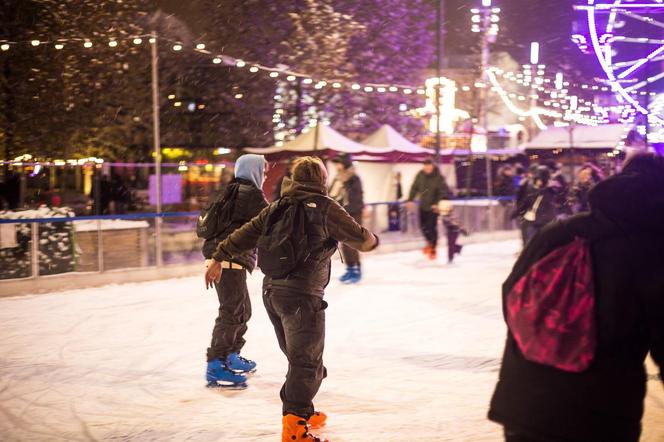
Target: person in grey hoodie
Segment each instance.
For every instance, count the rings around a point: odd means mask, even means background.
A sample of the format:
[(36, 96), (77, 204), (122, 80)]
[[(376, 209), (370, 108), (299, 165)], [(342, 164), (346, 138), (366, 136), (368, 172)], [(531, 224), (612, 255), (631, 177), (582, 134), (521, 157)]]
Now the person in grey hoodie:
[[(252, 272), (256, 266), (256, 249), (251, 249), (220, 262), (224, 270), (223, 276), (215, 285), (219, 301), (219, 309), (213, 330), (211, 344), (207, 351), (207, 379), (209, 387), (226, 386), (245, 386), (246, 377), (241, 374), (255, 370), (256, 363), (239, 355), (245, 343), (244, 335), (247, 330), (247, 323), (251, 316), (251, 305), (246, 280), (248, 272)], [(233, 212), (228, 215), (229, 222), (222, 226), (217, 235), (204, 241), (203, 252), (208, 268), (218, 244), (240, 227), (260, 213), (268, 205), (262, 189), (265, 175), (265, 158), (261, 155), (242, 155), (237, 161), (235, 167), (235, 177), (220, 198), (225, 199), (234, 199), (223, 207)]]

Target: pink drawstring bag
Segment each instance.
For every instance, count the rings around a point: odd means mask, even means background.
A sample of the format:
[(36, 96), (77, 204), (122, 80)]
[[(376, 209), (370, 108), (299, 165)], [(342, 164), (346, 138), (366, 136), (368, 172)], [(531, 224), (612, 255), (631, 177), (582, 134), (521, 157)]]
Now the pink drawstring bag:
[(595, 301), (591, 253), (588, 241), (581, 239), (576, 239), (571, 243), (555, 250), (540, 260), (519, 280), (506, 297), (506, 314), (508, 326), (522, 353), (527, 360), (569, 372), (579, 373), (587, 369), (595, 358), (596, 344)]

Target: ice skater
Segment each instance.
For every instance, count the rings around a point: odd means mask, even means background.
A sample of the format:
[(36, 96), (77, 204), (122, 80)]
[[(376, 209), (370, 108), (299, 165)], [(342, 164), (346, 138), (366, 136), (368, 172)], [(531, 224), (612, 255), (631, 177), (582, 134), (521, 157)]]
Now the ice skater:
[[(362, 218), (364, 205), (362, 181), (355, 171), (351, 156), (347, 154), (341, 154), (333, 160), (337, 170), (337, 173), (331, 184), (329, 192), (329, 196), (339, 203), (355, 220), (358, 224), (362, 225)], [(342, 243), (340, 246), (341, 257), (347, 267), (347, 271), (340, 278), (341, 283), (354, 284), (360, 282), (362, 274), (360, 254), (354, 249)]]
[(460, 255), (464, 246), (457, 243), (460, 235), (468, 236), (468, 232), (461, 224), (454, 212), (454, 207), (450, 201), (445, 200), (440, 202), (439, 206), (439, 210), (442, 216), (443, 224), (446, 230), (448, 263), (452, 264), (456, 255)]
[(279, 345), (290, 363), (280, 395), (283, 405), (282, 442), (303, 441), (315, 442), (321, 439), (309, 433), (310, 427), (317, 428), (326, 422), (326, 414), (314, 411), (313, 399), (327, 374), (323, 361), (326, 303), (323, 299), (325, 288), (329, 282), (331, 259), (340, 241), (359, 251), (369, 251), (378, 246), (378, 238), (362, 227), (336, 202), (327, 196), (327, 172), (322, 162), (315, 157), (303, 157), (294, 162), (292, 177), (284, 180), (281, 199), (273, 203), (256, 217), (219, 244), (205, 275), (206, 287), (220, 280), (226, 272), (221, 263), (242, 255), (258, 246), (258, 263), (265, 276), (263, 288), (263, 300), (269, 317), (274, 327)]
[[(207, 369), (206, 376), (209, 387), (236, 388), (246, 388), (246, 373), (256, 370), (256, 363), (241, 356), (240, 353), (245, 343), (244, 337), (252, 310), (246, 280), (248, 272), (252, 272), (256, 265), (256, 249), (248, 249), (218, 263), (225, 270), (221, 278), (214, 283), (219, 301), (219, 309), (213, 330), (211, 343), (207, 351)], [(216, 219), (208, 219), (208, 228), (212, 230), (203, 244), (203, 253), (206, 260), (206, 267), (210, 266), (213, 254), (218, 244), (236, 230), (261, 212), (267, 205), (262, 188), (265, 176), (265, 158), (261, 155), (243, 155), (237, 161), (235, 167), (235, 177), (220, 197), (215, 200), (205, 215)]]
[(439, 202), (449, 198), (449, 190), (444, 178), (437, 167), (432, 160), (428, 159), (423, 162), (423, 168), (417, 175), (410, 191), (408, 201), (412, 208), (414, 205), (413, 201), (419, 197), (420, 203), (419, 211), (420, 219), (420, 226), (423, 234), (427, 242), (423, 252), (430, 260), (437, 260), (438, 227), (439, 211)]

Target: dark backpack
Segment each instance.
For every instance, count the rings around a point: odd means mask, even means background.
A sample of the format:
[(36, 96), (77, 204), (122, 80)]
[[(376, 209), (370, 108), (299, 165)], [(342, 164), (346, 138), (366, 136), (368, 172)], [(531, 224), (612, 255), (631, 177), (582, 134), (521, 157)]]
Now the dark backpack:
[(230, 225), (232, 221), (232, 215), (235, 203), (239, 190), (239, 184), (232, 183), (220, 197), (215, 198), (215, 200), (202, 209), (197, 222), (196, 232), (198, 237), (206, 240), (216, 237), (225, 231)]
[(265, 275), (277, 279), (283, 279), (291, 273), (310, 256), (306, 223), (306, 213), (302, 202), (290, 197), (284, 197), (279, 200), (269, 214), (262, 233), (257, 242), (258, 254), (258, 266)]
[(595, 311), (595, 293), (589, 240), (577, 238), (572, 242), (553, 251), (539, 261), (518, 281), (507, 295), (505, 302), (505, 310), (508, 326), (522, 353), (527, 360), (546, 365), (565, 371), (578, 373), (587, 370), (594, 359), (597, 345)]

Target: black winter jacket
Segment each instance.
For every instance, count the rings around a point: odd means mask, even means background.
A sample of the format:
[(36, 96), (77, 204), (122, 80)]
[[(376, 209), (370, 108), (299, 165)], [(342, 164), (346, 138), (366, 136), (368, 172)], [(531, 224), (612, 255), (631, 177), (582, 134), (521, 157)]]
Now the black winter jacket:
[[(234, 231), (259, 214), (267, 205), (263, 191), (259, 189), (250, 181), (241, 179), (236, 179), (228, 186), (239, 186), (238, 193), (234, 205), (231, 224), (222, 232), (218, 236), (209, 239), (204, 242), (202, 253), (206, 259), (211, 259), (213, 254), (216, 249), (218, 244), (225, 239)], [(249, 271), (253, 271), (256, 265), (256, 250), (253, 249), (233, 257), (231, 261), (241, 265)]]
[(419, 197), (420, 201), (420, 207), (422, 210), (431, 211), (433, 206), (438, 204), (442, 200), (448, 199), (450, 195), (449, 189), (444, 178), (439, 171), (435, 170), (432, 174), (427, 174), (423, 171), (419, 171), (411, 188), (408, 200), (412, 201)]
[[(349, 214), (355, 218), (362, 215), (364, 206), (363, 189), (362, 182), (359, 176), (354, 173), (352, 173), (348, 179), (343, 182), (343, 190), (337, 198), (335, 197), (337, 201)], [(331, 187), (331, 190), (335, 186), (334, 181)], [(335, 181), (339, 179), (335, 177)]]
[[(282, 289), (308, 295), (323, 297), (325, 288), (329, 282), (331, 265), (331, 257), (337, 249), (337, 243), (342, 242), (351, 247), (361, 251), (372, 251), (378, 244), (377, 237), (362, 227), (337, 203), (326, 195), (326, 189), (322, 186), (311, 183), (300, 183), (285, 177), (282, 194), (305, 202), (305, 211), (308, 223), (308, 241), (311, 248), (311, 256), (295, 272), (283, 279), (264, 277), (264, 288)], [(219, 244), (213, 258), (219, 261), (233, 258), (255, 248), (258, 240), (264, 229), (266, 220), (277, 201), (265, 209), (256, 217)]]
[(503, 292), (504, 297), (534, 263), (555, 249), (570, 242), (577, 236), (590, 238), (595, 286), (598, 345), (594, 362), (586, 372), (574, 374), (531, 362), (524, 358), (511, 334), (507, 338), (499, 380), (492, 399), (489, 415), (490, 419), (529, 435), (549, 441), (618, 442), (635, 442), (639, 440), (644, 397), (646, 393), (646, 376), (644, 361), (649, 351), (661, 370), (664, 365), (664, 227), (664, 197), (661, 192), (662, 183), (646, 183), (632, 175), (619, 175), (597, 185), (590, 195), (591, 213), (578, 215), (566, 221), (553, 223), (541, 230), (527, 246), (504, 285)]

